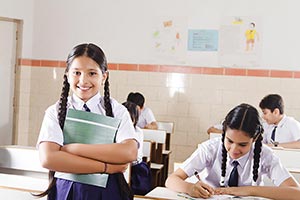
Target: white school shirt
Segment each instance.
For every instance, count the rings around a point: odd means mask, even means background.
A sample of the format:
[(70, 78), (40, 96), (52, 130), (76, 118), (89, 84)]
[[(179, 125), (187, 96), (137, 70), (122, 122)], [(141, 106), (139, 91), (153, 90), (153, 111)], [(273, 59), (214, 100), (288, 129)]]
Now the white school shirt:
[(140, 128), (136, 126), (135, 129), (136, 133), (138, 137), (139, 146), (138, 151), (137, 160), (133, 162), (133, 166), (134, 165), (138, 164), (142, 162), (143, 154), (143, 143), (144, 137), (142, 129), (140, 129)]
[[(221, 138), (215, 138), (206, 141), (199, 145), (198, 149), (179, 167), (187, 174), (188, 178), (189, 177), (193, 176), (195, 171), (200, 172), (206, 170), (207, 174), (202, 177), (200, 177), (202, 181), (214, 187), (220, 187), (222, 156), (222, 143)], [(253, 182), (253, 154), (254, 144), (248, 153), (237, 160), (239, 162), (238, 169), (239, 176), (238, 185), (240, 186), (263, 185), (263, 179), (262, 177), (264, 174), (271, 179), (274, 184), (278, 186), (285, 180), (291, 176), (289, 172), (283, 167), (278, 157), (274, 155), (272, 149), (266, 146), (267, 145), (262, 145), (262, 149), (260, 159), (257, 182)], [(225, 179), (225, 186), (227, 186), (230, 173), (233, 167), (232, 162), (235, 161), (227, 156), (226, 172)]]
[[(58, 110), (58, 101), (57, 103), (49, 107), (45, 112), (44, 118), (42, 124), (39, 136), (37, 143), (37, 148), (41, 141), (44, 141), (54, 142), (63, 147), (63, 133), (61, 129), (57, 118)], [(119, 143), (127, 139), (134, 139), (138, 142), (138, 137), (135, 131), (129, 114), (126, 108), (115, 100), (111, 98), (112, 110), (115, 118), (121, 119), (121, 121), (117, 134), (116, 138), (116, 142)], [(90, 108), (91, 112), (99, 114), (105, 115), (104, 102), (104, 98), (98, 93), (93, 97), (86, 102), (87, 106)], [(80, 99), (74, 94), (68, 98), (68, 106), (67, 104), (68, 109), (84, 110), (83, 109), (84, 102)]]
[[(300, 141), (300, 122), (299, 122), (292, 117), (291, 117), (284, 115), (281, 121), (278, 123), (275, 134), (275, 141), (280, 143), (284, 143), (296, 141)], [(272, 143), (271, 140), (272, 131), (276, 125), (272, 124), (270, 125), (266, 123), (263, 123), (264, 132), (263, 135), (263, 143), (269, 144)]]
[(151, 109), (147, 107), (144, 107), (141, 111), (141, 113), (140, 113), (137, 125), (138, 127), (143, 128), (148, 124), (152, 123), (152, 122), (156, 121), (156, 120), (153, 113)]

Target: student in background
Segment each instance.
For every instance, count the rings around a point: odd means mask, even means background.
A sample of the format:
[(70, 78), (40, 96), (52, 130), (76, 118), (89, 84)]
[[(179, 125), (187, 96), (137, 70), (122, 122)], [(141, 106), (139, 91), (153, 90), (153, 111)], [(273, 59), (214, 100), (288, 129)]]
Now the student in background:
[(144, 97), (141, 93), (138, 92), (134, 93), (132, 92), (128, 94), (127, 101), (130, 101), (134, 103), (139, 106), (140, 114), (139, 119), (137, 123), (137, 126), (143, 129), (158, 129), (158, 124), (157, 126), (156, 120), (152, 111), (150, 108), (144, 106), (145, 102), (145, 98)]
[(207, 129), (207, 134), (216, 133), (217, 133), (221, 134), (222, 132), (222, 124), (216, 124), (212, 126)]
[[(126, 169), (129, 163), (136, 160), (137, 154), (138, 140), (128, 112), (126, 108), (110, 97), (108, 77), (109, 77), (106, 58), (102, 50), (98, 46), (91, 44), (81, 44), (73, 48), (67, 59), (67, 66), (65, 72), (61, 96), (58, 102), (47, 109), (43, 120), (37, 145), (39, 150), (40, 160), (43, 167), (50, 170), (50, 184), (47, 190), (38, 196), (48, 195), (49, 200), (74, 199), (133, 199), (133, 195), (124, 177), (123, 173)], [(75, 143), (64, 145), (63, 129), (66, 116), (68, 109), (83, 110), (120, 119), (122, 119), (115, 139), (117, 143), (109, 144), (85, 144)], [(100, 187), (67, 180), (59, 178), (54, 178), (55, 171), (78, 174), (104, 173), (109, 175), (106, 187)], [(104, 84), (104, 96), (100, 96), (100, 90)], [(70, 88), (73, 94), (68, 97)]]
[(131, 173), (131, 188), (134, 194), (139, 195), (144, 195), (148, 193), (151, 189), (151, 170), (147, 164), (142, 160), (143, 158), (143, 142), (144, 138), (143, 136), (143, 132), (140, 128), (136, 126), (139, 116), (139, 110), (137, 105), (131, 102), (128, 101), (123, 103), (123, 104), (127, 109), (130, 115), (137, 134), (139, 136), (138, 141), (140, 145), (138, 151), (138, 156), (136, 161), (132, 162)]
[[(169, 176), (166, 182), (167, 187), (178, 192), (182, 192), (194, 197), (208, 198), (217, 193), (216, 187), (231, 186), (229, 187), (238, 186), (242, 190), (244, 186), (256, 186), (263, 185), (263, 175), (267, 175), (273, 182), (277, 186), (288, 186), (297, 187), (298, 185), (289, 172), (281, 164), (279, 158), (275, 156), (270, 148), (262, 144), (262, 136), (263, 130), (258, 111), (252, 106), (248, 104), (240, 104), (231, 110), (227, 115), (223, 123), (223, 129), (222, 138), (217, 138), (205, 141), (198, 148), (182, 165), (182, 166)], [(194, 175), (194, 173), (203, 171), (206, 168), (207, 174), (200, 177), (198, 182), (194, 183), (190, 183), (184, 180)]]
[(300, 123), (292, 117), (286, 116), (284, 113), (284, 104), (283, 100), (281, 96), (277, 94), (269, 94), (262, 99), (259, 105), (263, 113), (262, 117), (265, 121), (264, 126), (264, 137), (263, 142), (271, 146), (278, 146), (288, 148), (300, 148)]

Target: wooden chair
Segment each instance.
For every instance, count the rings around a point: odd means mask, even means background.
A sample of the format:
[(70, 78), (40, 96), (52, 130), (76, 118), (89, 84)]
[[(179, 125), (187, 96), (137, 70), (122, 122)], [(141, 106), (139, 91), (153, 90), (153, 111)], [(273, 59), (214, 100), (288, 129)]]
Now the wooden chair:
[(165, 130), (167, 134), (166, 136), (165, 149), (166, 150), (170, 150), (171, 135), (173, 134), (174, 130), (174, 124), (173, 122), (161, 121), (157, 121), (158, 129), (159, 130)]
[(166, 132), (166, 136), (165, 147), (163, 151), (163, 161), (164, 167), (163, 178), (162, 182), (166, 182), (165, 181), (168, 175), (169, 167), (169, 161), (170, 155), (172, 152), (170, 147), (171, 143), (171, 137), (174, 132), (174, 122), (166, 121), (157, 121), (158, 129), (161, 130), (165, 130)]
[(151, 151), (155, 153), (151, 157), (151, 168), (152, 174), (153, 188), (159, 186), (163, 186), (166, 178), (166, 172), (168, 165), (169, 164), (165, 164), (165, 160), (163, 154), (164, 150), (163, 149), (166, 139), (166, 131), (162, 130), (143, 129), (144, 136), (144, 140), (150, 140), (155, 142), (157, 144), (154, 146), (154, 150)]
[(151, 162), (156, 163), (162, 164), (163, 162), (162, 156), (163, 148), (164, 143), (165, 145), (166, 137), (166, 131), (162, 130), (143, 129), (142, 129), (143, 131), (144, 136), (144, 140), (150, 140), (156, 142), (155, 155), (151, 158)]
[(155, 157), (155, 149), (156, 143), (154, 141), (148, 140), (144, 140), (143, 143), (143, 161), (147, 163), (150, 168), (151, 166), (151, 159), (154, 155)]

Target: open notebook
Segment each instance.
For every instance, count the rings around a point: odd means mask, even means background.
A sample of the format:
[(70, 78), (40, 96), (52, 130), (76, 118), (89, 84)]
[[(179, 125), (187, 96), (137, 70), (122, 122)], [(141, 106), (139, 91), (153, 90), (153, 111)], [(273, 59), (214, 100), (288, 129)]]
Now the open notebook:
[[(66, 119), (63, 132), (64, 134), (64, 144), (76, 143), (93, 144), (106, 144), (114, 142), (117, 131), (120, 124), (121, 120), (103, 115), (73, 109), (69, 109)], [(102, 187), (106, 187), (107, 180), (108, 178), (108, 174), (102, 174), (98, 173), (92, 174), (74, 174), (68, 173), (56, 172), (55, 177), (73, 181)]]

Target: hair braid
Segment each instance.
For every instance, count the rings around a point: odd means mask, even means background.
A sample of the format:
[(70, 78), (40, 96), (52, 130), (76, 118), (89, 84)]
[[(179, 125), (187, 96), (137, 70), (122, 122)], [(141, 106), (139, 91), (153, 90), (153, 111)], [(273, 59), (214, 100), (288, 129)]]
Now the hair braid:
[(59, 124), (62, 130), (63, 130), (64, 125), (67, 111), (67, 103), (69, 91), (70, 86), (68, 82), (66, 74), (63, 76), (64, 82), (63, 80), (63, 84), (61, 96), (59, 100), (58, 112), (58, 116)]
[(104, 103), (106, 114), (106, 116), (114, 117), (114, 115), (112, 111), (112, 108), (110, 98), (109, 82), (108, 78), (109, 80), (109, 76), (108, 72), (106, 72), (107, 74), (107, 78), (104, 85)]
[(225, 131), (223, 131), (222, 136), (222, 156), (221, 171), (221, 177), (220, 186), (225, 186), (225, 181), (224, 183), (225, 179), (226, 171), (227, 155), (227, 151), (224, 144), (225, 136)]
[(259, 133), (259, 136), (258, 134), (255, 144), (254, 153), (253, 160), (254, 158), (253, 173), (253, 179), (256, 183), (258, 176), (258, 171), (260, 159), (260, 156), (262, 144), (262, 138), (263, 140), (261, 133)]

